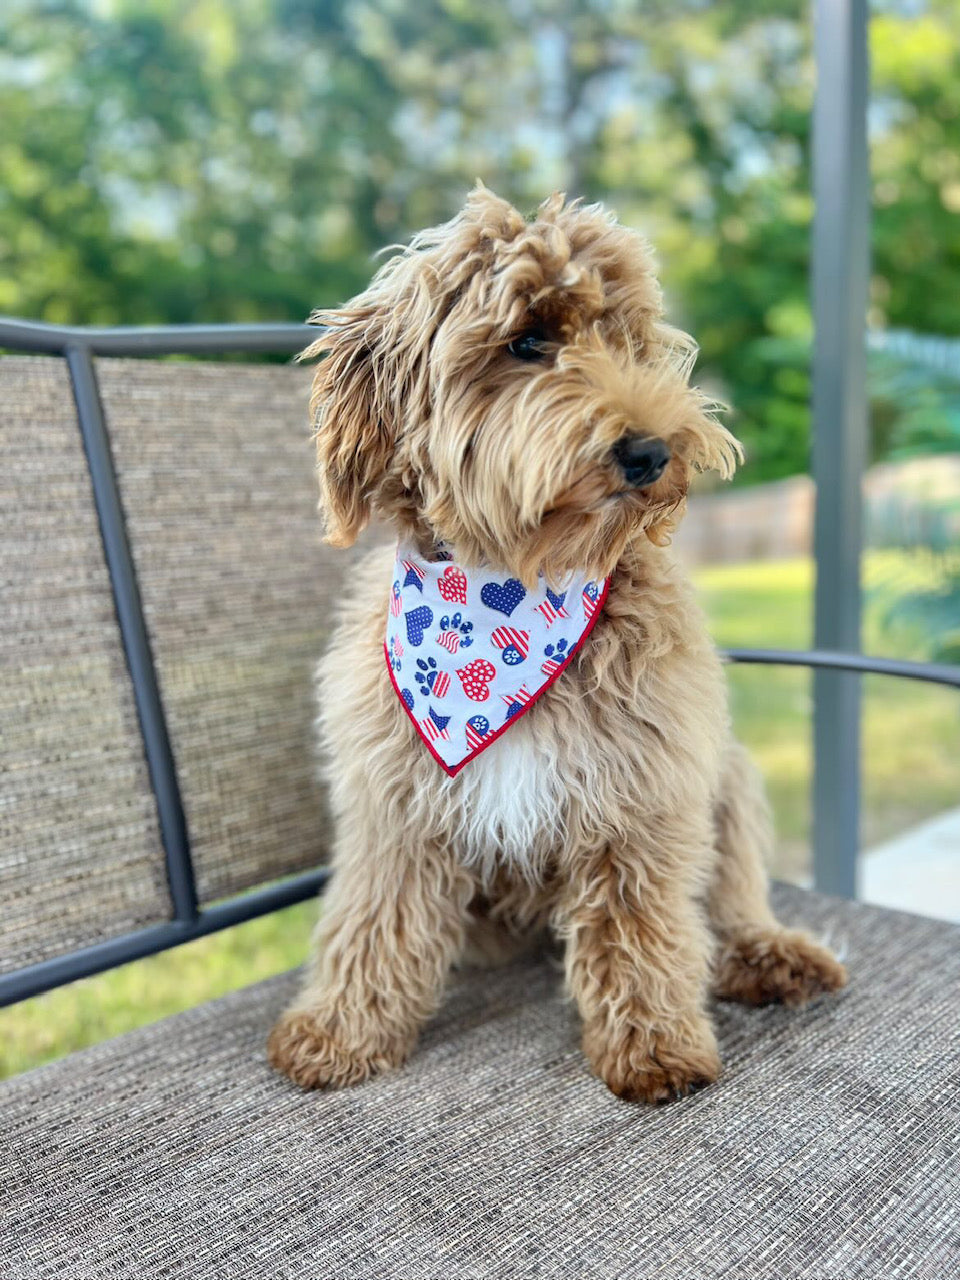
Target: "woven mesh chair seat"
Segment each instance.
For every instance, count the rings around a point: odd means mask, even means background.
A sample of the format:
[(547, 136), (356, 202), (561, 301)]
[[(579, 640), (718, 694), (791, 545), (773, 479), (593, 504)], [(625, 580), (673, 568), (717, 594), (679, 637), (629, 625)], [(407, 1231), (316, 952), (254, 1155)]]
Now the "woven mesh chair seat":
[(305, 1094), (271, 1072), (263, 1055), (267, 1029), (296, 986), (288, 974), (0, 1085), (0, 1275), (6, 1280), (97, 1280), (101, 1277), (276, 1277), (444, 1280), (533, 1277), (770, 1280), (943, 1280), (960, 1274), (960, 935), (954, 926), (778, 889), (777, 906), (785, 920), (808, 922), (845, 950), (852, 982), (843, 995), (800, 1012), (717, 1007), (726, 1072), (718, 1084), (679, 1104), (655, 1110), (618, 1102), (588, 1073), (554, 965), (535, 959), (498, 971), (461, 973), (408, 1065), (393, 1075), (341, 1093)]

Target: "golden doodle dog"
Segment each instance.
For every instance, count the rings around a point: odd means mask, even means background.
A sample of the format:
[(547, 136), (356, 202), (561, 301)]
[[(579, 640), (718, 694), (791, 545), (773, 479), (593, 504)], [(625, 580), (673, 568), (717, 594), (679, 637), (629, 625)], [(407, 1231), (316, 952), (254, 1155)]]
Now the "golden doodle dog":
[(401, 544), (369, 555), (355, 571), (335, 636), (319, 670), (320, 722), (336, 829), (331, 886), (324, 899), (310, 976), (269, 1037), (270, 1062), (303, 1087), (351, 1086), (403, 1062), (441, 998), (449, 968), (462, 959), (492, 963), (509, 959), (549, 929), (564, 948), (567, 987), (582, 1017), (584, 1051), (595, 1073), (621, 1098), (659, 1104), (716, 1080), (721, 1064), (707, 1006), (708, 993), (745, 1002), (797, 1005), (846, 983), (844, 968), (806, 933), (782, 927), (769, 909), (763, 855), (771, 839), (765, 800), (752, 765), (732, 734), (722, 667), (669, 544), (695, 471), (733, 472), (741, 448), (689, 379), (696, 351), (692, 338), (666, 325), (649, 247), (600, 207), (548, 198), (531, 221), (480, 185), (451, 222), (420, 234), (381, 267), (368, 289), (343, 308), (314, 316), (327, 329), (305, 355), (320, 356), (312, 399), (327, 541), (350, 547), (373, 513), (393, 525)]

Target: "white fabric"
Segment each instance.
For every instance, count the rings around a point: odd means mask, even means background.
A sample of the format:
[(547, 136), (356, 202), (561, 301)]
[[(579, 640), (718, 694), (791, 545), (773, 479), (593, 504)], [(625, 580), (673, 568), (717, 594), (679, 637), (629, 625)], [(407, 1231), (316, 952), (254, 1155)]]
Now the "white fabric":
[(388, 613), (384, 656), (395, 691), (427, 747), (451, 777), (489, 745), (525, 712), (564, 669), (596, 621), (606, 596), (609, 581), (573, 576), (561, 592), (551, 593), (542, 577), (535, 590), (526, 590), (519, 581), (489, 568), (465, 569), (441, 552), (430, 562), (404, 546), (398, 547)]

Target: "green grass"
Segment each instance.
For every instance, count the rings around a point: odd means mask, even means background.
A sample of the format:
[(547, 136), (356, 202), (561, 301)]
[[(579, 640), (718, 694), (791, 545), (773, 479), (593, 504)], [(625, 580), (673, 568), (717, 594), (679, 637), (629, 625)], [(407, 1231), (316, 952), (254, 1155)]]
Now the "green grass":
[[(809, 812), (808, 797), (812, 763), (810, 742), (811, 680), (807, 670), (733, 665), (727, 670), (736, 730), (763, 770), (777, 822), (778, 840), (776, 874), (796, 880), (807, 875)], [(812, 635), (812, 564), (807, 560), (761, 562), (704, 568), (696, 577), (714, 639), (722, 647), (808, 648)]]
[(811, 561), (798, 559), (787, 561), (751, 562), (741, 564), (712, 566), (701, 569), (694, 578), (707, 613), (711, 633), (718, 644), (724, 647), (757, 647), (778, 648), (807, 647), (812, 637), (812, 610), (813, 570)]
[[(877, 843), (960, 801), (960, 697), (952, 690), (882, 677), (864, 679), (863, 728), (863, 846)], [(763, 769), (776, 816), (778, 844), (774, 873), (795, 880), (809, 875), (809, 791), (811, 776), (812, 676), (803, 669), (736, 666), (728, 670), (736, 729)], [(808, 647), (812, 638), (813, 568), (809, 560), (708, 567), (696, 578), (716, 642), (723, 647)], [(892, 634), (883, 623), (883, 610), (894, 582), (899, 592), (932, 584), (932, 568), (927, 558), (894, 552), (878, 552), (865, 557), (864, 649), (868, 652), (913, 658), (925, 657), (928, 638), (902, 627)]]
[(317, 915), (317, 902), (306, 902), (160, 954), (60, 988), (0, 1011), (0, 1079), (247, 985), (300, 964), (304, 958), (309, 935)]
[[(309, 902), (0, 1011), (0, 1079), (295, 966), (303, 960), (317, 907)], [(864, 683), (864, 843), (868, 846), (956, 803), (960, 793), (960, 699), (954, 691), (873, 676)], [(774, 805), (779, 838), (774, 873), (794, 879), (808, 872), (811, 685), (809, 673), (795, 669), (731, 667), (729, 673), (736, 728), (762, 767)], [(712, 567), (698, 573), (698, 582), (714, 636), (720, 646), (807, 647), (811, 637), (812, 566), (806, 560)], [(915, 578), (929, 579), (929, 567), (892, 552), (867, 558), (866, 584), (896, 582), (901, 590)], [(878, 608), (868, 606), (864, 620), (866, 650), (923, 657), (923, 636), (906, 634), (891, 637), (881, 627)]]

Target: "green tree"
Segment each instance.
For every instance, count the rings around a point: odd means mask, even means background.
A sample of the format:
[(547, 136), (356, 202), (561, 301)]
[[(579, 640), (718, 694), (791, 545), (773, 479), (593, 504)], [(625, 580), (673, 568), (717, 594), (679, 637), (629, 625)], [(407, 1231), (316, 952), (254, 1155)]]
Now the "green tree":
[[(554, 187), (607, 201), (658, 245), (671, 314), (702, 343), (700, 375), (734, 406), (733, 425), (749, 447), (748, 481), (805, 469), (809, 418), (809, 137), (814, 78), (807, 0), (498, 0), (234, 0), (6, 0), (0, 18), (0, 310), (53, 320), (87, 322), (290, 319), (351, 295), (369, 276), (373, 251), (453, 212), (476, 176), (529, 210)], [(946, 334), (960, 331), (955, 298), (960, 255), (960, 0), (878, 0), (871, 25), (874, 192), (872, 322)], [(885, 388), (876, 441), (904, 440)]]

